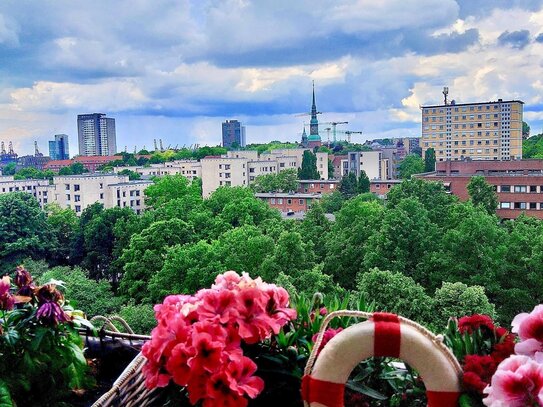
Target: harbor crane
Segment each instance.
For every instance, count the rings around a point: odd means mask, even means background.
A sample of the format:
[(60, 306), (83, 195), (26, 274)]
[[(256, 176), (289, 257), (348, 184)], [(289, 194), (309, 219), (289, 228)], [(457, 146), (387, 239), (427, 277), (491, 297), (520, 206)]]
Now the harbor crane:
[(336, 133), (336, 126), (339, 125), (344, 124), (348, 124), (348, 121), (345, 121), (341, 122), (326, 122), (322, 124), (328, 124), (332, 126), (333, 140), (334, 144), (335, 143), (337, 142)]
[(347, 140), (350, 144), (351, 142), (351, 134), (362, 134), (362, 131), (347, 131), (349, 130), (345, 131), (345, 133), (347, 136)]

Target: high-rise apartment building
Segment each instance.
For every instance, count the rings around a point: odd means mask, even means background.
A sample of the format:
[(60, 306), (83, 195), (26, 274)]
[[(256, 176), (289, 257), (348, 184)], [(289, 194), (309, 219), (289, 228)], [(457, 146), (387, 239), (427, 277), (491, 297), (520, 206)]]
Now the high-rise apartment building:
[(77, 121), (78, 125), (79, 154), (83, 156), (110, 156), (116, 154), (116, 143), (115, 118), (107, 118), (105, 114), (99, 113), (78, 115)]
[(425, 151), (430, 148), (434, 148), (437, 161), (460, 160), (467, 158), (475, 160), (509, 160), (522, 158), (522, 138), (523, 102), (519, 100), (510, 100), (506, 101), (499, 99), (494, 102), (456, 104), (454, 101), (440, 105), (422, 106), (422, 136), (421, 145), (423, 156)]
[(227, 120), (222, 123), (222, 143), (223, 147), (245, 147), (246, 143), (246, 133), (245, 126), (242, 126), (240, 122), (236, 120)]
[(68, 135), (64, 134), (58, 134), (54, 136), (54, 140), (49, 141), (49, 155), (52, 160), (65, 160), (69, 159), (69, 146)]

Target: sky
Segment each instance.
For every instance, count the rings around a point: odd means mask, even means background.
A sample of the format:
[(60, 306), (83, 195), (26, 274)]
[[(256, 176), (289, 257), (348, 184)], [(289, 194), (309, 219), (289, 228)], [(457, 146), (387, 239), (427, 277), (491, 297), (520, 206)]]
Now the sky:
[[(294, 0), (151, 0), (84, 1), (78, 0), (0, 1), (0, 141), (12, 141), (19, 155), (32, 153), (34, 140), (47, 155), (47, 141), (60, 133), (69, 134), (71, 155), (77, 153), (77, 114), (100, 112), (116, 119), (118, 150), (152, 148), (153, 139), (162, 139), (164, 146), (217, 145), (221, 142), (221, 121), (238, 118), (247, 128), (247, 143), (299, 140), (311, 103), (312, 80), (315, 84), (319, 122), (349, 121), (337, 129), (363, 132), (352, 136), (356, 143), (375, 138), (420, 136), (421, 105), (442, 103), (442, 86), (449, 86), (449, 97), (458, 103), (520, 98), (526, 103), (524, 117), (535, 133), (543, 130), (543, 0)], [(331, 125), (321, 124), (321, 130)]]

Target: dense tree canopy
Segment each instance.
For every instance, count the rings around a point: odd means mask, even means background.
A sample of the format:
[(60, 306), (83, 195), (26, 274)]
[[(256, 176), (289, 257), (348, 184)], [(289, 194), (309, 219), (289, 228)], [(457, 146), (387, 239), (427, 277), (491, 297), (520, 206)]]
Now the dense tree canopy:
[(399, 178), (404, 179), (409, 179), (412, 175), (422, 173), (425, 171), (425, 161), (419, 156), (414, 154), (410, 154), (405, 157), (400, 163), (398, 168)]
[(298, 178), (301, 180), (317, 180), (321, 178), (317, 168), (317, 158), (315, 154), (309, 150), (305, 150), (303, 154), (301, 167), (298, 171)]

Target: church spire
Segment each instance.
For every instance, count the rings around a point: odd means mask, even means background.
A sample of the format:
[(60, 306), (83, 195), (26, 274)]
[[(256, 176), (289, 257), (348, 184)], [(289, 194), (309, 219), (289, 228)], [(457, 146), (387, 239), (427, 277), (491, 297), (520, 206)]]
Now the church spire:
[(318, 113), (316, 107), (315, 95), (315, 91), (314, 80), (313, 83), (312, 104), (311, 113), (310, 128), (310, 132), (309, 139), (311, 140), (320, 141), (319, 133), (318, 128), (318, 122), (317, 115)]

